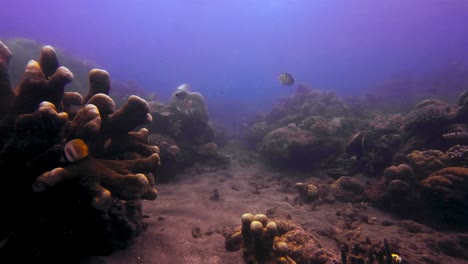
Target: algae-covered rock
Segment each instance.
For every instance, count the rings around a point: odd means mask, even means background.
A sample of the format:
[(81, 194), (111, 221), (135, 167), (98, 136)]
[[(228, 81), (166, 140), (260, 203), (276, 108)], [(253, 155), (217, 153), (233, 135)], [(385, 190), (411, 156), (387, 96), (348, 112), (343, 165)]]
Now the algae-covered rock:
[(293, 124), (274, 130), (268, 133), (263, 140), (259, 147), (259, 152), (271, 165), (275, 166), (301, 169), (308, 168), (312, 168), (318, 165), (323, 161), (339, 153), (341, 149), (341, 145), (340, 141), (330, 138), (320, 138), (309, 132), (300, 128)]

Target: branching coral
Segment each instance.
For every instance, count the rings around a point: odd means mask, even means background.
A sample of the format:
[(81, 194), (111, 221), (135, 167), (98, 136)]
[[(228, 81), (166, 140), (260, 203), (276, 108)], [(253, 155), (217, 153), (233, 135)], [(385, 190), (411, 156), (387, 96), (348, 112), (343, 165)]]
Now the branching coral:
[(88, 102), (90, 98), (99, 93), (108, 94), (109, 94), (110, 90), (110, 78), (108, 72), (104, 70), (100, 69), (92, 69), (89, 73), (88, 77), (89, 79), (89, 86), (88, 93), (85, 97), (83, 101), (84, 103)]
[[(7, 102), (3, 102), (7, 105), (14, 100), (4, 117), (0, 122), (0, 147), (4, 145), (4, 140), (12, 136), (15, 120), (19, 115), (34, 112), (42, 101), (48, 101), (52, 103), (59, 109), (61, 108), (61, 101), (63, 97), (65, 85), (71, 82), (75, 76), (65, 67), (51, 68), (58, 65), (54, 61), (55, 57), (51, 55), (53, 49), (47, 45), (42, 50), (40, 59), (44, 66), (42, 67), (40, 63), (34, 60), (30, 60), (26, 68), (22, 79), (18, 87), (15, 88), (13, 96), (10, 92), (9, 82), (3, 82), (0, 90), (7, 95)], [(8, 49), (4, 48), (0, 48), (0, 57), (4, 57), (7, 62), (10, 55), (9, 56)], [(4, 79), (8, 78), (7, 68), (3, 67), (0, 75)], [(47, 76), (45, 73), (52, 74)]]
[[(25, 248), (25, 237), (35, 237), (29, 245), (30, 249), (44, 256), (61, 247), (69, 252), (90, 250), (95, 254), (104, 254), (126, 244), (144, 228), (140, 199), (154, 200), (157, 196), (153, 176), (160, 164), (158, 147), (149, 145), (147, 140), (148, 130), (140, 127), (152, 121), (147, 101), (132, 95), (121, 108), (116, 110), (114, 101), (107, 95), (110, 89), (108, 72), (96, 69), (90, 72), (90, 91), (84, 101), (79, 93), (64, 92), (64, 88), (73, 78), (73, 74), (66, 68), (59, 65), (54, 49), (45, 45), (41, 51), (39, 62), (32, 60), (28, 63), (23, 77), (14, 94), (14, 102), (1, 120), (0, 169), (4, 171), (15, 171), (15, 175), (2, 177), (1, 202), (5, 209), (11, 213), (2, 220), (0, 238), (7, 233), (14, 233), (18, 239), (6, 242), (9, 248)], [(67, 142), (77, 142), (72, 139), (82, 139), (84, 146), (89, 145), (89, 156), (79, 159), (60, 159), (72, 153)], [(7, 48), (0, 44), (0, 77), (7, 78), (9, 74), (5, 67), (10, 55)], [(28, 201), (27, 205), (8, 201), (9, 188)], [(1, 82), (0, 91), (8, 91), (9, 82)], [(82, 246), (78, 248), (70, 247), (69, 242)], [(49, 237), (43, 236), (43, 232), (54, 234)], [(23, 211), (29, 212), (27, 218)], [(72, 238), (66, 236), (72, 233)], [(31, 221), (35, 224), (26, 224)]]
[[(48, 101), (54, 104), (57, 108), (61, 109), (61, 103), (64, 93), (65, 86), (73, 80), (74, 76), (67, 68), (62, 66), (54, 70), (54, 75), (48, 76), (45, 75), (44, 70), (47, 72), (52, 72), (52, 69), (47, 68), (43, 69), (40, 63), (32, 59), (28, 64), (25, 70), (25, 73), (21, 82), (16, 92), (16, 100), (10, 113), (17, 115), (33, 112), (37, 107), (38, 104), (43, 101)], [(49, 56), (42, 56), (41, 60), (47, 60)], [(51, 51), (46, 48), (47, 53)], [(53, 60), (53, 55), (49, 58)], [(46, 65), (51, 66), (48, 62)]]
[(84, 188), (91, 199), (91, 205), (96, 209), (101, 211), (106, 215), (112, 203), (112, 197), (124, 200), (136, 200), (141, 199), (154, 200), (157, 196), (157, 191), (150, 186), (150, 180), (143, 173), (150, 172), (159, 165), (159, 156), (154, 154), (145, 159), (119, 161), (121, 160), (113, 160), (97, 159), (90, 157), (85, 158), (66, 167), (59, 167), (40, 175), (35, 181), (32, 187), (35, 192), (42, 192), (61, 183), (61, 182), (75, 180)]

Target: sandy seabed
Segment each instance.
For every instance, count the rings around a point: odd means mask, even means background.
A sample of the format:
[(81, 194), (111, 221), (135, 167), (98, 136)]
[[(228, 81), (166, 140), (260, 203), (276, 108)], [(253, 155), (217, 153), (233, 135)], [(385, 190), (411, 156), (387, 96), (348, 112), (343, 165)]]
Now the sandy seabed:
[[(328, 230), (342, 228), (348, 220), (336, 212), (355, 211), (367, 216), (366, 220), (355, 219), (352, 225), (354, 230), (362, 233), (374, 241), (386, 238), (390, 241), (397, 241), (400, 247), (399, 252), (407, 263), (468, 263), (468, 261), (442, 254), (430, 246), (442, 239), (449, 241), (460, 233), (438, 232), (408, 220), (397, 219), (366, 204), (356, 204), (336, 202), (314, 206), (294, 202), (298, 195), (294, 192), (283, 192), (280, 187), (280, 179), (286, 176), (295, 181), (301, 181), (295, 176), (269, 170), (259, 164), (240, 162), (234, 157), (228, 169), (214, 171), (202, 166), (197, 166), (181, 174), (170, 183), (159, 185), (159, 197), (154, 201), (143, 201), (143, 211), (146, 216), (147, 230), (137, 237), (132, 245), (109, 256), (90, 256), (82, 260), (82, 264), (126, 264), (193, 263), (216, 264), (245, 263), (242, 257), (242, 250), (230, 252), (225, 249), (225, 234), (230, 233), (233, 229), (241, 224), (241, 215), (246, 212), (267, 214), (270, 220), (290, 218), (320, 240), (320, 244), (329, 251), (339, 255), (339, 245), (336, 240), (323, 235)], [(210, 199), (215, 188), (219, 191), (219, 200)], [(418, 226), (416, 233), (410, 226)]]

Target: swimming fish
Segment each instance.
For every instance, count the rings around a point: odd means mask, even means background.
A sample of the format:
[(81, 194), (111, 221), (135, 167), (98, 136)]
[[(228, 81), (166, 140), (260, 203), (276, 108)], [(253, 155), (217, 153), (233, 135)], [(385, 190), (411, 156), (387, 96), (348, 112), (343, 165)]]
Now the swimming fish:
[(287, 86), (291, 86), (295, 81), (291, 74), (283, 72), (284, 73), (279, 73), (277, 76), (277, 78), (280, 82), (283, 85)]
[(395, 264), (402, 263), (403, 260), (402, 259), (400, 256), (394, 253), (391, 254), (392, 259), (392, 263), (397, 263)]
[(180, 85), (177, 87), (177, 91), (188, 91), (190, 87), (190, 85), (185, 83), (185, 84)]
[(65, 144), (64, 150), (62, 154), (62, 156), (60, 160), (62, 162), (75, 162), (83, 158), (88, 156), (89, 152), (87, 144), (81, 139), (73, 139)]
[(189, 93), (185, 88), (179, 89), (180, 85), (175, 92), (173, 94), (173, 98), (171, 103), (175, 106), (178, 111), (185, 113), (187, 113), (187, 111), (190, 107)]

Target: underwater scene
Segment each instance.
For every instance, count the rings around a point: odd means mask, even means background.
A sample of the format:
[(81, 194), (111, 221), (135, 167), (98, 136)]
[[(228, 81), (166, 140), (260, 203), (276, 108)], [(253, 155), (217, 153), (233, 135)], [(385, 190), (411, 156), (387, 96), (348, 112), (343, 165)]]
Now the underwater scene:
[(0, 7), (0, 263), (153, 264), (449, 264), (468, 263), (468, 26), (468, 0), (119, 0), (43, 1), (5, 0)]

